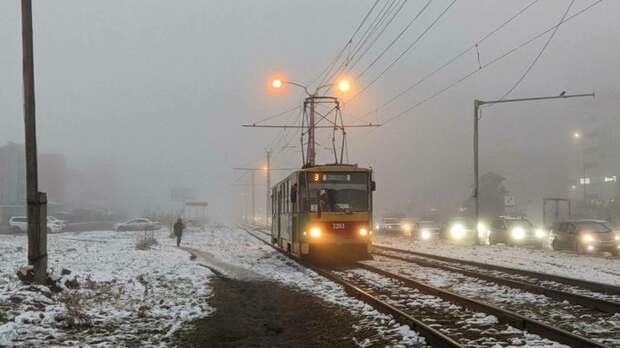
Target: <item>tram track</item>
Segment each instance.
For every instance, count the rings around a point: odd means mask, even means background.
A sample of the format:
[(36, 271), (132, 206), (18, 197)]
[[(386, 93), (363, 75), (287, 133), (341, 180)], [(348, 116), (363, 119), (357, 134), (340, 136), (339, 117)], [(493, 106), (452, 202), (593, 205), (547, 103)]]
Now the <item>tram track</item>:
[(474, 271), (496, 272), (499, 274), (503, 274), (507, 277), (534, 284), (544, 285), (548, 288), (562, 286), (567, 289), (570, 288), (575, 288), (575, 292), (598, 294), (602, 298), (616, 300), (620, 300), (620, 286), (618, 286), (562, 276), (519, 269), (466, 260), (402, 249), (373, 244), (373, 252), (378, 254), (378, 251), (384, 252), (393, 252), (419, 258), (423, 258), (455, 265), (461, 268), (465, 266)]
[[(472, 347), (489, 344), (538, 346), (550, 343), (535, 337), (538, 337), (575, 347), (607, 347), (604, 344), (490, 304), (468, 298), (414, 279), (363, 263), (352, 264), (349, 269), (328, 269), (294, 260), (344, 287), (348, 293), (361, 300), (370, 304), (379, 311), (392, 315), (395, 319), (417, 331), (433, 346)], [(274, 247), (271, 243), (245, 229), (249, 233), (264, 243)], [(266, 232), (252, 228), (253, 231), (269, 236)], [(421, 305), (417, 298), (425, 298)], [(425, 304), (435, 303), (430, 307)], [(497, 318), (495, 322), (490, 318)]]

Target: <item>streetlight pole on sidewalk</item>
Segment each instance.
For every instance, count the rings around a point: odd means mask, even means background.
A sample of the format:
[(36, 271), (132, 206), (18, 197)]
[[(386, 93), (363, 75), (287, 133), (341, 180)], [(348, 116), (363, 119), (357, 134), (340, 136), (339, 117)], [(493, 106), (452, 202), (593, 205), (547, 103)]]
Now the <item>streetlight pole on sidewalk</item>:
[[(563, 91), (561, 95), (555, 96), (532, 97), (528, 98), (505, 99), (485, 101), (476, 99), (474, 100), (473, 139), (474, 165), (474, 188), (473, 193), (475, 208), (474, 206), (475, 224), (478, 225), (479, 221), (479, 153), (478, 149), (479, 135), (479, 119), (480, 121), (479, 112), (480, 106), (487, 105), (505, 103), (525, 102), (546, 100), (561, 99), (584, 97), (594, 97), (595, 93), (566, 95)], [(479, 243), (479, 239), (477, 237), (475, 242)]]
[(22, 16), (22, 35), (23, 69), (24, 110), (26, 167), (28, 232), (28, 262), (33, 268), (33, 281), (37, 284), (45, 284), (47, 279), (47, 197), (45, 193), (38, 191), (38, 176), (36, 132), (35, 95), (34, 78), (33, 45), (32, 6), (31, 0), (22, 0), (21, 4)]

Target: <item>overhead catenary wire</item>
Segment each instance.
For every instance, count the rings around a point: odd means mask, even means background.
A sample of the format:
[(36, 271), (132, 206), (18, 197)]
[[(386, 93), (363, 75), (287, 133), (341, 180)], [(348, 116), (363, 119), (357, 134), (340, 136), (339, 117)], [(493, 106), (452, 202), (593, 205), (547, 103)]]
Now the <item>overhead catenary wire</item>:
[(432, 2), (434, 0), (428, 0), (425, 4), (416, 14), (413, 18), (386, 47), (368, 66), (358, 74), (355, 79), (358, 80), (376, 64), (386, 53), (411, 27), (418, 18), (422, 15)]
[(329, 73), (331, 70), (337, 63), (340, 58), (344, 53), (348, 47), (352, 44), (354, 38), (359, 32), (370, 16), (378, 4), (380, 0), (376, 0), (367, 12), (353, 33), (347, 41), (343, 47), (332, 61), (328, 65), (323, 71), (323, 72), (314, 79), (309, 83), (311, 85), (319, 79), (321, 79), (320, 85), (324, 84), (324, 80), (323, 76), (329, 76)]
[[(401, 12), (404, 6), (407, 2), (407, 0), (403, 0), (396, 10), (392, 15), (389, 20), (385, 23), (380, 31), (374, 38), (371, 43), (367, 46), (361, 54), (355, 58), (355, 60), (349, 65), (348, 70), (354, 69), (357, 65), (368, 52), (374, 45), (383, 35), (386, 30), (391, 24), (394, 20)], [(428, 0), (431, 1), (433, 0)]]
[[(360, 119), (372, 113), (378, 113), (379, 110), (386, 107), (419, 85), (445, 69), (447, 67), (465, 55), (477, 46), (481, 44), (524, 13), (526, 11), (541, 0), (534, 0), (524, 7), (522, 9), (512, 16), (471, 45), (466, 48), (443, 64), (395, 95), (379, 106), (355, 119), (356, 120)], [(482, 67), (480, 63), (478, 67)]]
[[(470, 77), (503, 59), (522, 48), (528, 45), (553, 30), (557, 26), (554, 26), (534, 36), (484, 64), (483, 64), (481, 68), (477, 68), (470, 72), (443, 88), (437, 91), (433, 94), (408, 108), (389, 118), (383, 122), (383, 126), (405, 115), (416, 108), (433, 99), (466, 80)], [(597, 0), (571, 16), (568, 17), (561, 21), (558, 25), (568, 22), (573, 19), (589, 10), (603, 1), (604, 0)]]
[(502, 100), (506, 98), (525, 78), (529, 73), (534, 66), (538, 61), (554, 37), (558, 30), (560, 26), (566, 17), (572, 7), (574, 3), (574, 0), (571, 0), (559, 22), (554, 28), (552, 32), (547, 40), (537, 55), (525, 71), (521, 76), (514, 84), (500, 99)]
[(366, 43), (370, 34), (384, 18), (387, 12), (392, 6), (396, 0), (392, 0), (388, 1), (385, 1), (385, 3), (374, 18), (366, 28), (361, 37), (353, 47), (351, 48), (349, 53), (340, 64), (337, 69), (332, 72), (324, 77), (321, 81), (320, 85), (324, 84), (328, 81), (332, 80), (335, 76), (348, 68), (349, 64), (361, 46)]
[(350, 103), (367, 90), (398, 62), (408, 52), (423, 38), (448, 11), (456, 2), (456, 0), (453, 0), (423, 31), (423, 32), (419, 34), (413, 42), (403, 51), (378, 75), (374, 79), (358, 92), (348, 100), (347, 99), (346, 103)]

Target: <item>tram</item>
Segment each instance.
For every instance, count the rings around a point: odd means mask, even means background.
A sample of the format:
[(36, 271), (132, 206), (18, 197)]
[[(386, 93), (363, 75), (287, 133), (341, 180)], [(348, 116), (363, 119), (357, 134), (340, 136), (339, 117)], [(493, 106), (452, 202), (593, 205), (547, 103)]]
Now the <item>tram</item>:
[(335, 259), (355, 260), (370, 259), (369, 250), (372, 232), (372, 195), (375, 188), (371, 169), (361, 168), (356, 165), (336, 164), (314, 166), (297, 170), (275, 185), (271, 190), (272, 221), (271, 236), (272, 242), (296, 257), (317, 260), (330, 260)]

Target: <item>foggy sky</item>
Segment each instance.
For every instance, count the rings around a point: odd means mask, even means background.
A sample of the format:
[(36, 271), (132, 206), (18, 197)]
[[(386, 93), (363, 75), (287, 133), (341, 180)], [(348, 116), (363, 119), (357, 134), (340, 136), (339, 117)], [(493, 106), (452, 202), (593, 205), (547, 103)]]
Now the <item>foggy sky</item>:
[[(198, 197), (210, 202), (213, 217), (231, 217), (230, 207), (238, 203), (246, 180), (235, 181), (241, 174), (231, 168), (263, 166), (265, 149), (280, 135), (280, 131), (239, 127), (300, 104), (300, 93), (294, 89), (274, 96), (266, 86), (274, 72), (301, 83), (311, 82), (337, 54), (373, 2), (369, 0), (313, 1), (161, 1), (157, 0), (123, 1), (34, 0), (35, 66), (39, 151), (63, 153), (71, 168), (101, 167), (115, 174), (123, 185), (116, 204), (135, 213), (168, 206), (170, 186), (186, 186), (198, 189)], [(620, 74), (616, 71), (620, 55), (620, 2), (608, 0), (559, 28), (558, 32), (536, 66), (510, 97), (597, 92), (594, 99), (486, 107), (481, 123), (481, 173), (492, 170), (508, 178), (506, 185), (524, 206), (545, 196), (566, 195), (567, 186), (580, 170), (579, 157), (570, 136), (587, 115), (618, 115)], [(349, 130), (350, 161), (375, 168), (377, 184), (377, 208), (381, 211), (421, 211), (433, 207), (455, 208), (470, 194), (473, 172), (471, 143), (473, 99), (499, 99), (524, 71), (544, 43), (546, 36), (379, 130)], [(470, 0), (457, 2), (427, 36), (369, 90), (343, 109), (345, 122), (369, 111), (472, 44), (531, 1)], [(0, 144), (23, 141), (20, 8), (18, 0), (0, 1)], [(558, 22), (569, 0), (541, 0), (515, 21), (479, 47), (482, 64)], [(476, 56), (469, 54), (368, 120), (381, 122), (436, 92), (477, 66)], [(367, 84), (413, 40), (450, 1), (436, 0), (409, 32), (354, 86), (358, 89)], [(372, 60), (419, 10), (425, 1), (410, 0), (384, 35), (367, 54), (358, 69)], [(273, 167), (299, 166), (301, 159), (297, 149), (280, 150), (286, 142), (276, 141)], [(269, 121), (274, 124), (297, 123), (296, 113)], [(569, 16), (594, 1), (576, 0)], [(257, 194), (258, 204), (264, 205), (264, 186)], [(330, 161), (329, 152), (321, 151), (319, 161)], [(290, 132), (292, 146), (300, 140)]]

